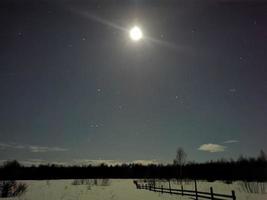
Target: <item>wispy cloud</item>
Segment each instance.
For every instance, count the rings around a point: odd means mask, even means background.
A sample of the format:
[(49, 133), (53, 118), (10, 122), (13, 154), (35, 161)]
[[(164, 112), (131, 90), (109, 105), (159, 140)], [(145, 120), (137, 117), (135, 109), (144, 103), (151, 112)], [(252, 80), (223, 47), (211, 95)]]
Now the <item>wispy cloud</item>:
[(0, 143), (0, 150), (15, 149), (24, 149), (34, 153), (40, 153), (49, 152), (53, 152), (68, 151), (68, 149), (59, 147), (51, 147), (35, 145), (22, 145), (14, 143)]
[(221, 152), (226, 151), (224, 150), (228, 147), (222, 145), (209, 143), (210, 144), (202, 144), (198, 149), (198, 150), (205, 151), (212, 153)]
[(231, 93), (235, 93), (237, 91), (236, 88), (230, 88), (229, 91)]
[(9, 148), (18, 149), (24, 149), (25, 147), (26, 146), (15, 144), (17, 143), (0, 143), (0, 149), (3, 149), (1, 150)]
[(65, 148), (56, 147), (52, 147), (40, 146), (29, 146), (29, 150), (32, 152), (37, 153), (52, 152), (56, 152), (67, 151), (69, 150)]
[(6, 161), (9, 161), (4, 159), (2, 160), (0, 160), (0, 165), (4, 164)]
[(156, 160), (135, 160), (129, 163), (140, 164), (145, 165), (154, 164), (158, 164), (160, 163)]
[(97, 159), (93, 160), (95, 159), (90, 160), (92, 159), (74, 159), (73, 162), (74, 165), (99, 165), (105, 163), (103, 164), (110, 165), (118, 165), (123, 163), (123, 161), (121, 160), (111, 160)]
[(94, 160), (88, 159), (75, 159), (74, 161), (73, 159), (73, 164), (76, 165), (97, 165), (104, 164), (112, 166), (116, 165), (129, 164), (139, 164), (146, 165), (152, 164), (156, 164), (160, 163), (156, 160), (135, 160), (131, 161), (119, 160), (110, 160), (98, 159)]
[(26, 166), (30, 166), (35, 165), (35, 166), (42, 165), (53, 164), (58, 165), (62, 165), (67, 166), (68, 164), (69, 163), (58, 161), (53, 161), (53, 162), (45, 160), (39, 159), (29, 159), (25, 160), (19, 161), (22, 165)]
[(229, 140), (222, 142), (226, 144), (235, 143), (239, 143), (239, 141), (237, 140)]
[(22, 165), (26, 166), (37, 165), (44, 164), (48, 164), (48, 162), (44, 160), (40, 159), (29, 159), (25, 160), (19, 161)]

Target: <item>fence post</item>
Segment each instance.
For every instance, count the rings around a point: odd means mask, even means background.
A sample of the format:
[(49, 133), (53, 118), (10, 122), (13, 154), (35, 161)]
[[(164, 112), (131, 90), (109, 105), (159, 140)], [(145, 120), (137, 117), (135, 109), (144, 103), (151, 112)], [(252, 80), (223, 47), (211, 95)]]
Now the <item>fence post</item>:
[(212, 200), (214, 199), (213, 190), (212, 186), (211, 188), (210, 186), (211, 199)]
[(181, 185), (182, 197), (183, 195), (183, 185)]
[(172, 194), (172, 191), (170, 182), (169, 181), (169, 186), (170, 194)]
[(195, 190), (196, 196), (196, 200), (198, 200), (198, 196), (197, 187), (197, 183), (195, 179)]
[(163, 193), (163, 185), (161, 185), (161, 193)]
[(232, 196), (233, 200), (236, 200), (235, 192), (236, 191), (232, 190)]

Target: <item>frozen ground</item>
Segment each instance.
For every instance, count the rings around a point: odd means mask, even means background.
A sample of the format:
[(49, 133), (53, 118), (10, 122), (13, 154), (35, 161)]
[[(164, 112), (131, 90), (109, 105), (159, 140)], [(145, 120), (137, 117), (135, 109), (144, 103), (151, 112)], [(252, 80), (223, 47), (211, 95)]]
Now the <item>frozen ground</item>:
[[(137, 190), (134, 185), (132, 179), (112, 179), (108, 180), (87, 180), (82, 184), (78, 181), (74, 182), (73, 180), (61, 180), (39, 181), (19, 181), (28, 184), (28, 188), (26, 193), (19, 197), (11, 198), (6, 198), (4, 199), (29, 200), (99, 200), (175, 200), (187, 200), (191, 198), (187, 197), (183, 197), (175, 195), (166, 194), (162, 194), (144, 190)], [(209, 191), (209, 187), (213, 187), (215, 193), (231, 194), (231, 190), (235, 190), (236, 194), (238, 200), (267, 200), (267, 183), (259, 185), (255, 183), (250, 185), (249, 186), (241, 182), (235, 182), (231, 184), (227, 184), (218, 181), (214, 182), (198, 181), (198, 187), (199, 191)], [(184, 184), (184, 189), (194, 189), (194, 182), (188, 182)], [(180, 188), (179, 184), (175, 181), (171, 182), (171, 188)], [(157, 182), (158, 185), (168, 186), (168, 182)], [(252, 193), (248, 192), (250, 189), (261, 193)]]

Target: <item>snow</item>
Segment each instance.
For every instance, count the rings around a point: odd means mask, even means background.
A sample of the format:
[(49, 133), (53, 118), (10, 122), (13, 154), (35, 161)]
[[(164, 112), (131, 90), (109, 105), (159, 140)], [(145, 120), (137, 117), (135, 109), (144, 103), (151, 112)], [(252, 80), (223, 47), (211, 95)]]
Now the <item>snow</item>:
[[(27, 192), (20, 197), (10, 198), (0, 198), (0, 199), (27, 200), (89, 200), (87, 199), (96, 200), (142, 200), (140, 199), (149, 200), (188, 200), (192, 198), (188, 197), (184, 197), (175, 195), (157, 193), (145, 190), (140, 190), (136, 189), (132, 179), (111, 179), (109, 180), (105, 179), (99, 180), (87, 180), (87, 184), (80, 184), (77, 180), (75, 185), (73, 180), (53, 180), (31, 181), (17, 181), (26, 183), (28, 186)], [(251, 199), (256, 200), (267, 200), (267, 183), (258, 184), (254, 183), (245, 184), (244, 182), (234, 182), (229, 184), (219, 181), (212, 182), (202, 181), (197, 181), (198, 189), (200, 191), (205, 191), (209, 192), (211, 185), (215, 193), (229, 194), (230, 196), (232, 190), (235, 190), (236, 194), (238, 200), (247, 200)], [(183, 182), (183, 189), (194, 190), (194, 181)], [(171, 188), (180, 188), (180, 184), (175, 181), (171, 181)], [(169, 183), (165, 181), (163, 182), (157, 182), (157, 185), (162, 185), (169, 188)], [(259, 193), (250, 193), (248, 192), (250, 188)], [(262, 188), (258, 192), (257, 188)]]

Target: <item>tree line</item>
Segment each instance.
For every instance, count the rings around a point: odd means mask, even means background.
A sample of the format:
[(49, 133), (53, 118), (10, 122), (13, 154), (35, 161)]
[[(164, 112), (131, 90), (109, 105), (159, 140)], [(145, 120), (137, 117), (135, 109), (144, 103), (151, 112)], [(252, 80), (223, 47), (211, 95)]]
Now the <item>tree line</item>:
[(111, 165), (101, 164), (97, 166), (90, 165), (78, 166), (67, 166), (51, 164), (35, 166), (24, 166), (15, 160), (6, 162), (0, 167), (0, 180), (21, 180), (26, 179), (30, 180), (53, 179), (72, 179), (107, 178), (141, 178), (188, 179), (206, 180), (210, 181), (219, 180), (226, 180), (233, 181), (237, 180), (256, 181), (267, 181), (267, 162), (266, 155), (262, 150), (258, 157), (254, 158), (249, 158), (241, 156), (236, 160), (231, 159), (229, 160), (223, 159), (215, 161), (209, 161), (205, 163), (185, 162), (185, 157), (178, 157), (184, 153), (178, 152), (173, 164), (152, 164), (148, 165), (134, 164)]

